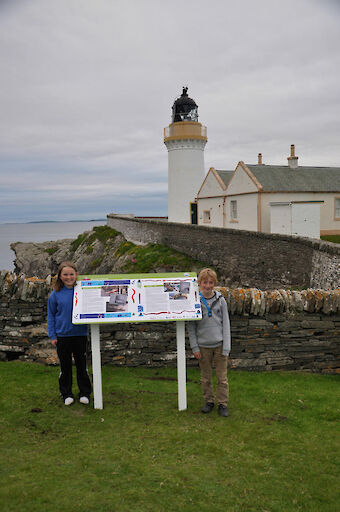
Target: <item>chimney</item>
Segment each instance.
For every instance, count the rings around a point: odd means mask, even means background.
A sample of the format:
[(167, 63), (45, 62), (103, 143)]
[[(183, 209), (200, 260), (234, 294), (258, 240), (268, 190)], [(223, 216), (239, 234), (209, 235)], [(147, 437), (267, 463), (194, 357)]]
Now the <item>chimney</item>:
[(258, 153), (258, 165), (263, 165), (262, 158), (262, 153)]
[(298, 166), (298, 158), (299, 157), (295, 156), (295, 146), (293, 143), (291, 146), (291, 153), (289, 157), (287, 157), (288, 162), (288, 166), (292, 169), (296, 169)]

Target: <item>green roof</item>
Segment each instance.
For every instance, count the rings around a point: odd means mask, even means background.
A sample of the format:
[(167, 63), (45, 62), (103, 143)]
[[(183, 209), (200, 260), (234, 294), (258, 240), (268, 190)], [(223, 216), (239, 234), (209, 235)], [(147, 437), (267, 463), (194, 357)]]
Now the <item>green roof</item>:
[(293, 169), (288, 166), (260, 165), (255, 165), (245, 164), (262, 186), (264, 191), (269, 191), (324, 192), (340, 192), (340, 167), (317, 167), (299, 166)]

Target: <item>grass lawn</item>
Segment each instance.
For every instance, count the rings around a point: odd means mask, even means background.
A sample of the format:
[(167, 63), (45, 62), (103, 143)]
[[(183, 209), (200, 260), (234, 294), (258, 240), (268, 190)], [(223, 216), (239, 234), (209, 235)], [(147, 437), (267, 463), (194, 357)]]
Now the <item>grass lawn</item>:
[(96, 410), (78, 403), (66, 408), (58, 397), (57, 384), (59, 368), (16, 362), (0, 363), (1, 401), (1, 481), (0, 508), (2, 512), (154, 512), (167, 511), (286, 512), (293, 511), (338, 512), (340, 508), (339, 481), (339, 382), (336, 376), (282, 372), (262, 373), (230, 372), (230, 418), (218, 417), (216, 409), (207, 416), (199, 412), (202, 403), (198, 369), (188, 369), (188, 411), (178, 412), (176, 369), (144, 369), (103, 367), (104, 410)]
[(340, 235), (326, 235), (319, 237), (323, 240), (335, 243), (340, 243)]

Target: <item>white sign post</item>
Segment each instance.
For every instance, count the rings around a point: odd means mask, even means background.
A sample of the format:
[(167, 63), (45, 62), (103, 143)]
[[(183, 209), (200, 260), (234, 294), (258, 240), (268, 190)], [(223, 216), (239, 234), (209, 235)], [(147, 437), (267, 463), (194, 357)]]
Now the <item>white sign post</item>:
[(72, 320), (73, 324), (91, 324), (91, 339), (94, 395), (94, 408), (103, 409), (99, 323), (131, 322), (176, 321), (177, 357), (178, 392), (178, 409), (184, 411), (187, 407), (186, 384), (185, 330), (185, 320), (200, 320), (202, 316), (198, 290), (197, 277), (195, 273), (173, 273), (167, 274), (99, 275), (78, 276), (77, 283), (75, 287)]
[(94, 403), (94, 409), (103, 409), (102, 387), (101, 366), (100, 340), (100, 328), (99, 324), (91, 324), (91, 341), (92, 361), (93, 381)]
[(176, 321), (176, 332), (177, 354), (177, 369), (178, 391), (178, 407), (179, 411), (187, 409), (186, 377), (186, 367), (185, 344), (185, 322), (181, 321)]

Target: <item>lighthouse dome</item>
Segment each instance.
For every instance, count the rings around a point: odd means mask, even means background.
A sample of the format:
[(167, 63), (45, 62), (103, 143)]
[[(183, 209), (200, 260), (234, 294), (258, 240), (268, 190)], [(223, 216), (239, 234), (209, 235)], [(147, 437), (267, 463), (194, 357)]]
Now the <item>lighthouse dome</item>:
[(172, 122), (193, 121), (198, 123), (198, 107), (194, 100), (187, 95), (188, 88), (183, 86), (183, 91), (180, 97), (177, 98), (174, 103), (172, 109)]

